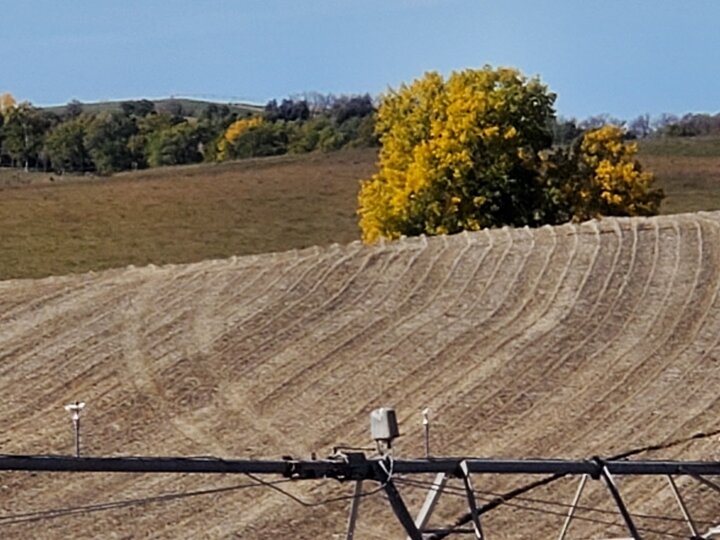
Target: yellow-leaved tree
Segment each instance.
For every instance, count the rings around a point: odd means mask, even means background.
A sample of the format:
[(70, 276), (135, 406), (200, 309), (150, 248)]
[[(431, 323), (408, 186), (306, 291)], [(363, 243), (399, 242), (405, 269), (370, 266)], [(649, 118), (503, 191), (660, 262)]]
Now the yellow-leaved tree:
[(578, 184), (573, 191), (573, 217), (577, 220), (596, 218), (604, 215), (625, 216), (646, 216), (658, 213), (663, 194), (660, 189), (653, 189), (654, 175), (644, 171), (636, 158), (637, 144), (623, 141), (624, 130), (618, 126), (608, 125), (586, 132), (582, 137), (577, 154), (579, 174), (577, 179)]
[[(596, 136), (589, 133), (580, 148), (552, 148), (552, 126), (555, 119), (554, 96), (537, 78), (528, 79), (515, 69), (487, 67), (452, 73), (446, 80), (438, 73), (431, 73), (382, 97), (375, 128), (381, 143), (378, 172), (361, 184), (358, 211), (363, 240), (371, 243), (380, 238), (396, 238), (402, 235), (441, 234), (506, 225), (514, 226), (551, 224), (594, 216), (596, 207), (605, 212), (608, 207), (595, 203), (609, 197), (613, 210), (622, 205), (627, 213), (642, 213), (654, 207), (646, 201), (652, 180), (634, 161), (631, 147), (620, 140), (621, 148), (616, 148), (609, 132)], [(622, 178), (624, 188), (611, 187)], [(587, 192), (587, 200), (579, 196), (582, 188)], [(610, 148), (615, 148), (620, 154), (606, 154)], [(596, 183), (605, 186), (599, 193), (595, 188)]]
[(262, 125), (263, 123), (263, 118), (259, 116), (240, 119), (232, 123), (226, 130), (217, 142), (217, 160), (223, 161), (234, 157), (232, 150), (233, 145), (241, 136), (249, 131)]
[(17, 106), (17, 103), (14, 97), (9, 93), (0, 94), (0, 114), (4, 115)]

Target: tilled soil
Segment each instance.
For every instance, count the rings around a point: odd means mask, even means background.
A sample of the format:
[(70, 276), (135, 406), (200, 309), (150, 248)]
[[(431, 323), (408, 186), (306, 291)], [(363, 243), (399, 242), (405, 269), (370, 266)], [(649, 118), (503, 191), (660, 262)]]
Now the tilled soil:
[[(423, 455), (420, 409), (432, 409), (432, 450), (435, 455), (590, 458), (680, 439), (718, 429), (720, 369), (720, 213), (700, 213), (645, 219), (617, 219), (536, 229), (504, 229), (447, 237), (410, 239), (369, 247), (354, 244), (173, 266), (133, 268), (55, 278), (0, 282), (0, 388), (2, 392), (0, 439), (3, 453), (66, 454), (73, 452), (71, 424), (62, 406), (79, 398), (89, 403), (83, 417), (83, 452), (89, 455), (210, 455), (231, 458), (328, 455), (334, 445), (368, 446), (368, 413), (377, 406), (395, 406), (403, 433), (394, 450), (400, 458)], [(153, 498), (248, 484), (249, 479), (227, 476), (5, 473), (0, 478), (0, 536), (13, 538), (344, 538), (347, 501), (305, 507), (266, 487), (215, 491), (189, 497)], [(564, 479), (484, 515), (484, 532), (494, 539), (556, 538), (578, 479)], [(690, 535), (664, 479), (619, 478), (619, 487), (646, 538), (686, 538)], [(567, 539), (626, 537), (621, 518), (601, 482), (590, 481)], [(404, 538), (386, 500), (379, 493), (363, 499), (356, 539)], [(720, 497), (690, 478), (676, 479), (702, 532), (720, 521)], [(646, 458), (716, 460), (718, 437), (705, 437), (639, 455)], [(308, 502), (351, 493), (352, 486), (331, 481), (283, 486)], [(480, 502), (533, 478), (475, 476)], [(449, 490), (437, 511), (432, 525), (445, 526), (465, 511), (464, 493)], [(422, 500), (423, 490), (401, 478), (398, 485), (414, 510)]]

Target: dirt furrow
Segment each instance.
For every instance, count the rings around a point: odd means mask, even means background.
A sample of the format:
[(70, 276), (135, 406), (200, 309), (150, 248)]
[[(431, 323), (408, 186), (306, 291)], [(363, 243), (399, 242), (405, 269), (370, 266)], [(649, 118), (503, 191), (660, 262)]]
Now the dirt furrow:
[[(502, 456), (583, 456), (663, 441), (718, 427), (720, 371), (720, 213), (642, 219), (618, 219), (534, 230), (498, 230), (439, 238), (416, 238), (373, 247), (351, 245), (174, 266), (120, 269), (94, 274), (0, 283), (0, 387), (4, 396), (0, 421), (0, 445), (5, 451), (66, 452), (72, 448), (71, 425), (62, 405), (77, 397), (88, 401), (84, 427), (84, 449), (99, 454), (213, 454), (234, 457), (324, 454), (335, 444), (367, 445), (367, 412), (377, 405), (396, 405), (403, 435), (395, 449), (400, 457), (423, 453), (419, 409), (432, 407), (432, 449), (439, 453)], [(59, 517), (50, 522), (0, 523), (2, 537), (204, 538), (343, 537), (347, 503), (312, 509), (290, 504), (279, 494), (263, 489)], [(172, 475), (37, 475), (4, 473), (0, 487), (0, 514), (228, 485), (241, 479)], [(506, 506), (486, 516), (485, 526), (494, 539), (554, 537), (563, 518)], [(619, 479), (620, 488), (633, 512), (677, 515), (671, 493), (661, 481)], [(597, 514), (616, 526), (574, 522), (570, 538), (622, 536), (621, 521), (601, 484), (591, 482), (582, 503), (610, 513)], [(363, 502), (358, 539), (403, 537), (384, 498), (372, 497)], [(720, 515), (720, 502), (693, 482), (680, 482), (703, 525)], [(718, 458), (714, 441), (694, 441), (652, 455), (683, 459)], [(328, 483), (289, 485), (290, 491), (310, 500), (351, 492), (351, 486)], [(638, 519), (653, 540), (667, 534), (687, 534), (680, 523)], [(535, 495), (561, 505), (570, 501), (576, 481), (564, 481)], [(443, 525), (465, 510), (462, 498), (450, 496), (437, 511), (436, 524)], [(478, 477), (475, 487), (497, 492), (522, 483), (523, 478)], [(421, 503), (423, 490), (401, 487), (411, 506)]]

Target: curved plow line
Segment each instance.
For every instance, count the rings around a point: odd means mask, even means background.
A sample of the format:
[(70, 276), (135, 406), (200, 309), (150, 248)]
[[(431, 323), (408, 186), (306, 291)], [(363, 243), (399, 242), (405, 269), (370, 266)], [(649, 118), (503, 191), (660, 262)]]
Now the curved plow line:
[[(534, 295), (530, 293), (522, 296), (524, 299), (521, 304), (512, 311), (505, 317), (499, 330), (495, 329), (491, 332), (487, 332), (491, 341), (494, 333), (495, 335), (501, 336), (506, 328), (516, 325), (519, 317), (527, 313), (526, 308), (529, 303), (533, 300)], [(533, 292), (537, 290), (539, 285), (542, 281), (541, 277), (544, 275), (556, 251), (557, 245), (557, 239), (554, 231), (550, 229), (552, 244), (552, 248), (546, 251), (540, 270), (531, 274), (535, 277), (531, 291)], [(435, 362), (439, 354), (437, 353), (412, 370), (411, 373), (416, 373), (424, 371), (428, 371), (427, 366)], [(539, 231), (531, 235), (531, 240), (529, 249), (527, 249), (528, 257), (524, 259), (524, 263), (520, 273), (528, 267), (527, 262), (531, 254), (535, 249), (536, 237), (539, 233)], [(492, 354), (487, 354), (488, 359), (486, 362), (493, 362)], [(442, 349), (452, 346), (452, 341), (449, 341)], [(484, 365), (479, 368), (483, 370), (486, 366)], [(501, 303), (506, 306), (506, 301)], [(437, 334), (443, 334), (442, 330)], [(408, 392), (409, 396), (414, 392)], [(477, 306), (481, 302), (476, 302)], [(451, 325), (446, 325), (446, 329)], [(419, 388), (416, 384), (415, 389)]]
[[(323, 259), (316, 259), (315, 263), (304, 271), (299, 279), (295, 281), (292, 287), (287, 291), (276, 294), (272, 303), (265, 300), (262, 312), (249, 319), (249, 327), (241, 327), (240, 329), (244, 335), (252, 337), (271, 327), (281, 316), (302, 305), (303, 301), (310, 296), (322, 285), (336, 269), (349, 260), (360, 250), (356, 245), (353, 250), (344, 254), (329, 265), (321, 265), (335, 253), (326, 252), (329, 256)], [(235, 374), (245, 376), (250, 372), (260, 367), (252, 355), (261, 350), (262, 346), (276, 339), (278, 334), (274, 333), (272, 337), (263, 339), (258, 343), (247, 342), (243, 339), (239, 345), (249, 345), (249, 350), (232, 351), (236, 355), (240, 355), (245, 367), (241, 370), (235, 371)], [(301, 286), (310, 279), (312, 283), (306, 291), (302, 292), (287, 305), (281, 299), (288, 297), (291, 292), (301, 290)], [(317, 270), (320, 275), (315, 279), (311, 278), (312, 272)], [(282, 309), (270, 309), (277, 304), (283, 305)], [(220, 351), (227, 351), (229, 347), (225, 346)], [(267, 313), (271, 314), (265, 317)]]
[[(478, 336), (478, 341), (483, 340), (483, 347), (488, 346), (493, 348), (483, 351), (484, 360), (481, 365), (472, 368), (465, 373), (482, 372), (490, 373), (503, 365), (503, 361), (494, 354), (505, 345), (523, 333), (525, 329), (532, 327), (548, 311), (560, 288), (565, 272), (564, 270), (556, 282), (552, 292), (539, 307), (539, 310), (527, 310), (527, 306), (535, 300), (535, 292), (544, 281), (542, 277), (546, 274), (554, 254), (557, 250), (557, 238), (553, 231), (553, 248), (547, 251), (544, 261), (539, 272), (534, 273), (535, 277), (533, 287), (511, 314), (509, 319), (506, 318), (501, 326)], [(569, 261), (574, 256), (577, 245), (577, 239), (573, 245)], [(530, 319), (519, 325), (518, 320), (522, 317), (527, 317)], [(468, 393), (474, 391), (478, 386), (474, 386)], [(519, 326), (523, 326), (518, 330), (511, 330)], [(468, 382), (474, 378), (467, 377)]]
[[(301, 316), (293, 319), (292, 323), (283, 327), (279, 332), (259, 344), (249, 354), (255, 353), (255, 358), (263, 369), (272, 371), (272, 366), (276, 364), (284, 365), (284, 361), (278, 360), (289, 347), (285, 346), (279, 351), (267, 350), (268, 345), (275, 345), (282, 346), (293, 337), (293, 330), (297, 334), (300, 329), (299, 336), (292, 340), (292, 347), (296, 349), (304, 345), (313, 344), (314, 329), (323, 327), (324, 322), (338, 315), (338, 313), (329, 311), (330, 306), (337, 303), (354, 285), (365, 277), (367, 267), (378, 255), (374, 253), (369, 253), (361, 259), (361, 263), (347, 279), (339, 283), (337, 290), (311, 310), (303, 312)], [(378, 271), (372, 273), (372, 278), (354, 294), (348, 302), (343, 302), (341, 307), (352, 307), (361, 301), (365, 292), (371, 289), (378, 280), (383, 272), (398, 255), (394, 253), (387, 257), (382, 257), (382, 263)], [(278, 340), (278, 336), (285, 336), (285, 340)], [(312, 320), (312, 326), (307, 322)]]
[[(558, 360), (553, 362), (553, 365), (563, 365), (568, 358), (582, 349), (601, 329), (605, 327), (604, 323), (611, 317), (630, 280), (626, 277), (632, 274), (636, 263), (637, 231), (633, 226), (633, 237), (630, 260), (626, 276), (609, 306), (598, 325), (594, 327), (590, 333), (586, 334), (582, 341), (560, 356)], [(606, 348), (602, 348), (595, 351), (591, 356), (584, 359), (582, 365), (578, 365), (573, 372), (583, 369), (583, 373), (592, 368), (591, 360), (602, 353)], [(520, 430), (519, 425), (523, 419), (529, 419), (538, 410), (538, 405), (536, 404), (515, 418), (514, 423), (518, 432)], [(633, 304), (633, 309), (624, 320), (622, 325), (615, 331), (614, 336), (622, 335), (637, 306), (637, 302)], [(588, 390), (584, 387), (567, 398), (568, 402), (576, 402), (579, 396)], [(643, 291), (647, 290), (649, 281), (645, 280)], [(506, 407), (510, 409), (514, 402), (510, 402)], [(540, 381), (536, 381), (532, 388)], [(618, 232), (623, 230), (618, 228)]]
[[(514, 241), (510, 229), (502, 229), (508, 237), (508, 241), (506, 243), (506, 247), (502, 253), (501, 257), (497, 261), (490, 275), (482, 287), (482, 293), (475, 296), (478, 300), (474, 305), (479, 305), (479, 300), (484, 292), (487, 291), (491, 284), (495, 284), (495, 277), (500, 269), (504, 267), (503, 263), (511, 252), (514, 245)], [(514, 282), (519, 275), (521, 270), (524, 266), (524, 261), (528, 258), (527, 252), (523, 260), (523, 264), (519, 264), (517, 271), (512, 277), (510, 282)], [(505, 295), (509, 294), (510, 287), (505, 287), (504, 290)], [(492, 246), (488, 246), (488, 253), (492, 252), (491, 251)], [(498, 305), (502, 305), (502, 301), (500, 301)], [(381, 337), (386, 332), (382, 332)], [(488, 317), (492, 315), (491, 312)]]
[[(337, 345), (329, 352), (318, 356), (318, 360), (311, 365), (307, 366), (296, 371), (294, 375), (286, 377), (285, 383), (270, 395), (265, 397), (264, 401), (270, 401), (275, 394), (287, 384), (291, 382), (295, 383), (297, 379), (304, 376), (312, 371), (314, 372), (317, 366), (325, 363), (338, 350), (342, 349), (348, 343), (358, 339), (358, 336), (363, 334), (367, 328), (375, 325), (380, 321), (385, 319), (392, 313), (388, 313), (372, 320), (366, 327), (361, 330), (360, 334), (356, 334), (344, 343)], [(421, 283), (424, 283), (430, 271), (434, 266), (435, 262), (445, 253), (446, 249), (444, 245), (430, 261), (426, 270), (422, 276), (418, 281), (401, 300), (400, 307), (406, 304), (419, 288)], [(407, 267), (407, 272), (416, 263), (420, 254), (425, 253), (426, 245), (422, 250), (418, 252), (416, 257), (413, 257), (411, 262)], [(383, 304), (382, 299), (387, 303), (387, 296), (378, 299), (380, 300), (376, 305)], [(355, 351), (355, 356), (359, 356), (359, 352)]]
[[(591, 260), (587, 267), (580, 285), (576, 290), (572, 305), (575, 305), (590, 278), (594, 274), (592, 270), (597, 262), (601, 244), (599, 230), (593, 221), (592, 226), (595, 233), (596, 247)], [(560, 321), (553, 326), (548, 328), (546, 332), (534, 340), (534, 344), (538, 343), (544, 338), (548, 337), (553, 338), (551, 331), (560, 326), (570, 317), (570, 313), (563, 309), (567, 313)], [(476, 339), (469, 346), (465, 346), (460, 355), (455, 355), (455, 357), (468, 355), (472, 351), (477, 349), (481, 343), (484, 336)], [(501, 390), (497, 390), (483, 395), (483, 399), (478, 402), (479, 405), (487, 402), (497, 397), (501, 392)], [(457, 378), (454, 382), (470, 379), (468, 375), (478, 368), (474, 367), (465, 371), (461, 377)], [(478, 383), (473, 387), (465, 391), (465, 393), (478, 390), (476, 389), (486, 383), (483, 378), (483, 381)], [(607, 287), (609, 278), (598, 293), (598, 298)], [(585, 322), (590, 319), (591, 315), (586, 313)], [(620, 250), (618, 249), (615, 254), (615, 261), (619, 255)], [(597, 304), (597, 299), (591, 312), (593, 312)], [(469, 415), (464, 415), (464, 420)], [(569, 267), (569, 260), (566, 266)], [(483, 363), (487, 364), (487, 360)]]
[[(699, 240), (698, 247), (698, 262), (693, 283), (689, 288), (691, 294), (684, 295), (685, 301), (681, 310), (677, 311), (677, 315), (673, 329), (665, 333), (666, 337), (661, 343), (655, 342), (656, 347), (645, 355), (640, 363), (634, 363), (635, 367), (624, 375), (616, 387), (620, 387), (627, 383), (631, 375), (637, 371), (637, 366), (644, 365), (649, 362), (651, 358), (658, 356), (657, 351), (666, 345), (674, 333), (675, 329), (681, 321), (689, 319), (683, 315), (693, 303), (693, 296), (692, 291), (698, 290), (699, 277), (703, 268), (702, 260), (704, 252), (702, 246), (702, 234), (699, 225), (695, 223)], [(678, 359), (694, 342), (707, 318), (710, 307), (705, 307), (700, 317), (691, 319), (696, 322), (690, 332), (692, 336), (683, 347), (673, 353), (668, 362), (652, 371), (652, 375), (643, 377), (638, 391), (620, 403), (613, 400), (614, 406), (611, 411), (611, 415), (617, 414), (629, 403), (637, 400), (641, 391), (649, 388), (654, 384), (657, 373), (663, 371), (668, 363), (678, 363), (672, 361)], [(720, 281), (716, 280), (713, 293), (709, 298), (708, 306), (710, 306), (716, 301), (720, 285)], [(608, 392), (602, 398), (606, 399), (612, 392)], [(667, 355), (662, 356), (667, 359)]]
[[(565, 441), (580, 441), (587, 433), (591, 433), (594, 431), (592, 428), (584, 429), (575, 430), (574, 429), (569, 439), (565, 437)], [(676, 246), (675, 269), (677, 269), (681, 258), (679, 249), (681, 234), (677, 229), (676, 239), (677, 237)], [(663, 305), (667, 304), (666, 303), (674, 287), (670, 286), (666, 288), (666, 293), (663, 299)], [(663, 310), (657, 310), (653, 319), (653, 323), (655, 323), (659, 317)], [(571, 399), (575, 399), (583, 392), (588, 390), (581, 390), (575, 393)], [(603, 399), (606, 399), (607, 397), (618, 385), (616, 384), (613, 389), (605, 393)], [(654, 329), (655, 324), (653, 324), (648, 326), (647, 330)], [(676, 276), (676, 271), (674, 271), (672, 276)], [(524, 415), (519, 418), (523, 418), (526, 416)], [(595, 406), (594, 402), (591, 406)]]
[[(437, 334), (446, 335), (445, 330), (449, 328), (451, 324), (447, 323), (442, 326), (433, 324), (437, 321), (443, 319), (445, 311), (460, 302), (466, 295), (471, 284), (474, 284), (476, 277), (493, 246), (491, 235), (487, 234), (487, 228), (485, 232), (489, 240), (488, 246), (484, 251), (481, 257), (478, 257), (468, 278), (464, 280), (464, 283), (457, 293), (448, 304), (447, 307), (441, 310), (436, 310), (437, 314), (428, 321), (422, 324), (421, 328), (431, 327), (437, 329)], [(419, 332), (415, 331), (411, 331), (405, 334), (398, 343), (387, 347), (378, 354), (378, 357), (382, 357), (391, 353), (393, 349), (398, 348), (402, 343), (418, 337)], [(428, 364), (434, 363), (435, 355), (430, 359), (422, 362), (411, 369), (408, 373), (409, 376), (427, 370)], [(412, 387), (408, 387), (408, 394), (412, 395), (416, 393), (418, 388), (418, 382)], [(500, 268), (503, 257), (497, 260), (495, 271)], [(489, 286), (490, 280), (485, 284), (485, 290)], [(427, 381), (423, 381), (419, 386), (425, 386)], [(477, 301), (471, 303), (471, 306), (477, 305)], [(455, 263), (451, 271), (455, 272)], [(443, 284), (443, 286), (449, 281), (449, 277)], [(479, 294), (474, 297), (478, 298)]]
[[(275, 389), (265, 394), (259, 402), (260, 406), (271, 405), (285, 387), (289, 380), (293, 382), (293, 389), (296, 394), (303, 395), (298, 389), (299, 383), (293, 370), (297, 364), (293, 360), (297, 351), (304, 349), (312, 349), (312, 352), (308, 351), (308, 356), (317, 357), (320, 342), (329, 339), (325, 336), (319, 340), (315, 332), (317, 328), (324, 329), (328, 326), (323, 324), (328, 319), (341, 316), (344, 311), (334, 312), (327, 308), (336, 303), (356, 283), (361, 282), (365, 275), (365, 268), (377, 254), (371, 254), (363, 258), (362, 264), (352, 276), (343, 282), (341, 287), (338, 291), (316, 308), (309, 312), (305, 319), (313, 319), (313, 325), (303, 328), (300, 321), (292, 327), (297, 327), (301, 332), (299, 337), (292, 339), (290, 346), (286, 342), (291, 341), (292, 335), (277, 344), (279, 350), (268, 349), (259, 351), (258, 356), (259, 369), (268, 372), (270, 377), (277, 368), (282, 368), (282, 382), (277, 381), (273, 383)], [(398, 258), (397, 252), (382, 258), (382, 263), (378, 271), (371, 273), (373, 277), (352, 294), (350, 301), (341, 303), (341, 307), (351, 311), (356, 311), (355, 307), (364, 299), (364, 295), (367, 291), (371, 290), (385, 269)], [(311, 360), (305, 369), (315, 370), (318, 361)]]
[[(223, 310), (226, 306), (231, 308), (229, 313), (223, 317), (223, 326), (215, 335), (213, 341), (215, 341), (230, 329), (244, 324), (258, 315), (258, 311), (253, 310), (252, 306), (258, 305), (266, 310), (269, 302), (263, 302), (269, 291), (273, 290), (287, 276), (291, 276), (301, 264), (314, 260), (310, 254), (304, 257), (300, 256), (297, 251), (293, 251), (294, 256), (288, 265), (279, 257), (275, 256), (269, 262), (274, 264), (266, 264), (260, 267), (260, 272), (256, 270), (253, 278), (240, 290), (232, 290), (230, 284), (225, 285), (225, 289), (230, 288), (232, 293), (222, 305)], [(293, 282), (289, 290), (293, 290), (302, 278)], [(266, 275), (275, 272), (271, 279), (265, 279)], [(281, 272), (276, 272), (277, 266), (281, 266)], [(245, 292), (249, 290), (251, 294), (245, 297)], [(259, 282), (261, 286), (256, 286)], [(306, 268), (305, 272), (310, 271)], [(237, 302), (239, 297), (241, 301)]]
[[(385, 331), (383, 334), (401, 326), (408, 321), (416, 317), (425, 310), (429, 306), (434, 306), (438, 296), (445, 287), (458, 267), (460, 262), (465, 256), (470, 249), (472, 244), (466, 242), (465, 244), (454, 257), (449, 269), (443, 274), (444, 276), (441, 282), (438, 286), (433, 288), (433, 292), (429, 298), (425, 300), (422, 306), (416, 309), (410, 310), (404, 310), (412, 313), (401, 317), (393, 323), (392, 327)], [(381, 358), (385, 351), (375, 355), (375, 358)], [(401, 341), (406, 339), (407, 335), (412, 334), (412, 331), (399, 339)], [(457, 293), (451, 303), (457, 299), (461, 293)], [(487, 252), (486, 250), (480, 260), (483, 260)], [(306, 385), (303, 390), (309, 389), (310, 385)], [(445, 251), (446, 243), (442, 250)]]
[[(694, 330), (692, 338), (688, 339), (685, 345), (673, 355), (676, 364), (683, 366), (685, 368), (680, 376), (680, 380), (683, 380), (698, 367), (706, 362), (710, 355), (710, 352), (717, 348), (720, 343), (720, 337), (717, 333), (715, 325), (705, 325), (705, 322), (708, 318), (708, 314), (712, 308), (718, 301), (720, 290), (720, 280), (715, 273), (715, 284), (713, 292), (707, 305), (708, 307), (704, 309), (699, 323), (694, 326)], [(680, 362), (680, 358), (699, 341), (698, 337), (703, 329), (703, 326), (707, 327), (708, 338), (711, 338), (712, 345), (708, 347), (704, 345), (704, 353), (698, 356), (692, 357), (696, 360), (691, 364)], [(704, 393), (700, 391), (702, 388), (715, 389), (717, 382), (708, 377), (703, 380), (703, 385), (699, 388), (693, 388), (691, 392), (686, 393), (687, 398), (686, 402), (692, 403), (697, 409), (699, 397), (713, 395), (713, 391)], [(649, 388), (654, 381), (651, 380), (650, 383), (642, 386), (643, 389)], [(650, 422), (648, 427), (656, 424), (660, 421), (657, 419)], [(697, 280), (693, 286), (697, 290)], [(684, 409), (689, 411), (693, 407)], [(639, 414), (633, 418), (640, 418)]]

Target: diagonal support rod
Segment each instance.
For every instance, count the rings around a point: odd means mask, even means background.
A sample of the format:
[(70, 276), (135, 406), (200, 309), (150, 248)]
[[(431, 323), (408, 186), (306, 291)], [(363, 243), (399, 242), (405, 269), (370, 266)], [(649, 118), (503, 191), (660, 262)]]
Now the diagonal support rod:
[(422, 534), (416, 526), (392, 479), (388, 477), (383, 486), (393, 510), (401, 524), (403, 525), (408, 536), (412, 540), (423, 540)]
[(572, 502), (568, 512), (567, 516), (560, 533), (558, 540), (564, 540), (568, 531), (576, 509), (579, 501), (588, 479), (588, 475), (582, 475), (581, 479)]
[(467, 461), (463, 460), (460, 464), (460, 468), (469, 506), (471, 519), (476, 540), (483, 540), (483, 535), (478, 510)]
[(668, 474), (667, 478), (669, 485), (678, 505), (689, 528), (692, 536), (692, 540), (696, 540), (702, 538), (698, 532), (695, 524), (691, 516), (683, 498), (672, 476)]
[(643, 540), (624, 502), (615, 482), (606, 465), (599, 458), (595, 458), (595, 460), (601, 467), (600, 474), (612, 496), (622, 516), (631, 535), (634, 540)]
[(720, 486), (719, 486), (715, 483), (707, 479), (700, 475), (694, 474), (690, 474), (690, 476), (699, 482), (713, 490), (719, 493), (720, 493)]
[(435, 478), (431, 487), (430, 487), (425, 500), (415, 520), (416, 527), (422, 532), (427, 525), (441, 495), (442, 494), (447, 483), (447, 477), (445, 473), (438, 473)]

